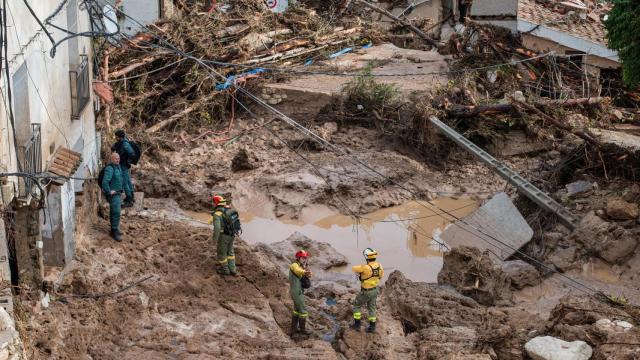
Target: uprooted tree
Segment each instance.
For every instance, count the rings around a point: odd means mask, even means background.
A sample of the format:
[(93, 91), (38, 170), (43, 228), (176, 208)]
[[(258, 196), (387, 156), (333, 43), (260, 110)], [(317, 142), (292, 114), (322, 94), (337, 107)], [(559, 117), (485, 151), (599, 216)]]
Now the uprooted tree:
[(640, 86), (640, 2), (636, 0), (613, 0), (614, 8), (608, 13), (608, 18), (605, 22), (608, 31), (609, 47), (618, 50), (623, 66), (623, 78), (626, 85), (633, 88)]

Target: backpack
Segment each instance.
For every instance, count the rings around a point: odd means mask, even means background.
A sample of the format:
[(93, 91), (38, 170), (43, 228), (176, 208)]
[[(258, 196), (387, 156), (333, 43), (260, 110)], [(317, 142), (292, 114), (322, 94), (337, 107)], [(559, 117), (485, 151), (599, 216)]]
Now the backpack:
[(134, 156), (132, 158), (128, 159), (129, 164), (137, 165), (141, 157), (141, 149), (138, 143), (134, 141), (128, 141), (131, 146), (134, 152)]
[(309, 278), (310, 277), (304, 276), (301, 279), (301, 286), (303, 289), (307, 289), (311, 287), (311, 282)]
[(234, 236), (242, 233), (241, 224), (238, 212), (234, 209), (230, 208), (225, 208), (223, 211), (223, 217), (222, 215), (223, 221), (224, 233), (228, 235)]
[(102, 183), (104, 178), (104, 174), (107, 167), (112, 166), (112, 164), (108, 164), (102, 168), (99, 173), (97, 178), (98, 182), (98, 185), (100, 189), (104, 190), (102, 187)]

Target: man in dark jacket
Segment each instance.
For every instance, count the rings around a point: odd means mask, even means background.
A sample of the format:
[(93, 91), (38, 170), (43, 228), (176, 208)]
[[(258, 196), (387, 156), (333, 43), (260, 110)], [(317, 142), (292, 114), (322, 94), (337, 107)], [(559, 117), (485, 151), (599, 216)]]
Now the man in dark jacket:
[[(110, 217), (111, 231), (110, 235), (117, 241), (121, 241), (121, 234), (119, 229), (121, 212), (121, 198), (123, 191), (123, 186), (124, 180), (122, 174), (123, 172), (119, 164), (120, 162), (119, 154), (114, 152), (111, 156), (111, 162), (105, 167), (104, 176), (102, 180), (101, 187), (110, 205)], [(128, 195), (124, 194), (126, 200)]]
[(118, 153), (120, 157), (120, 165), (122, 172), (124, 192), (126, 197), (123, 207), (129, 207), (133, 206), (134, 198), (134, 190), (130, 174), (131, 160), (136, 155), (128, 139), (124, 130), (120, 129), (115, 132), (116, 142), (111, 148), (111, 150)]

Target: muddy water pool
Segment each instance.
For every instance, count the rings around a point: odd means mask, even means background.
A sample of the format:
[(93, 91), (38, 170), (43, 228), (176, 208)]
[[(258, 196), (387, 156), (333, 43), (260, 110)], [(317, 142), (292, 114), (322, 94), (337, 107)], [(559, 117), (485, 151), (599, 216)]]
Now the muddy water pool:
[[(409, 278), (415, 281), (435, 282), (442, 265), (442, 256), (445, 249), (431, 238), (453, 219), (440, 208), (458, 217), (466, 216), (477, 208), (477, 203), (470, 199), (439, 198), (433, 201), (437, 208), (424, 202), (409, 202), (399, 206), (382, 209), (366, 215), (356, 223), (352, 217), (338, 214), (323, 206), (312, 206), (304, 209), (298, 219), (276, 218), (262, 200), (237, 201), (235, 205), (239, 210), (243, 224), (242, 239), (251, 244), (262, 243), (268, 244), (282, 241), (295, 232), (299, 232), (313, 240), (330, 243), (336, 250), (348, 258), (351, 265), (334, 270), (346, 274), (351, 274), (350, 266), (363, 262), (362, 251), (368, 247), (374, 247), (380, 253), (379, 260), (384, 266), (387, 274), (394, 270), (400, 270)], [(187, 213), (191, 217), (204, 222), (208, 220), (209, 214)]]

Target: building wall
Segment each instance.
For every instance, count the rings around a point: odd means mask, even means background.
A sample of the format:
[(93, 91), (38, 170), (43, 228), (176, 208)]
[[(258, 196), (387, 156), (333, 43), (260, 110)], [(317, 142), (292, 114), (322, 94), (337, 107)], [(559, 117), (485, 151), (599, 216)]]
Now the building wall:
[[(93, 78), (91, 38), (80, 37), (62, 42), (57, 48), (54, 56), (49, 55), (53, 45), (22, 1), (9, 1), (7, 14), (8, 22), (8, 53), (10, 78), (17, 81), (11, 83), (12, 92), (16, 89), (23, 93), (20, 99), (14, 98), (13, 104), (21, 104), (22, 108), (14, 107), (14, 119), (21, 119), (16, 125), (16, 130), (30, 128), (30, 124), (41, 124), (41, 167), (44, 171), (58, 148), (65, 147), (81, 153), (83, 160), (75, 176), (90, 178), (98, 174), (98, 145), (96, 141), (95, 115), (93, 109), (93, 93), (90, 89), (90, 101), (77, 118), (72, 118), (71, 82), (70, 71), (75, 71), (82, 60), (81, 54), (88, 56), (90, 78)], [(83, 181), (67, 181), (60, 187), (59, 198), (60, 222), (62, 226), (62, 250), (66, 261), (73, 257), (75, 217), (75, 193), (82, 191)], [(89, 15), (84, 7), (80, 7), (81, 0), (68, 0), (50, 21), (57, 26), (75, 32), (91, 31)], [(12, 129), (4, 102), (0, 102), (0, 171), (18, 171)], [(62, 1), (28, 1), (34, 11), (42, 22), (56, 11)], [(56, 42), (68, 36), (62, 31), (47, 25), (47, 30)], [(0, 84), (2, 94), (8, 102), (7, 79), (3, 71)], [(17, 134), (17, 145), (22, 146), (31, 132)], [(53, 237), (48, 230), (41, 227), (46, 242)], [(10, 178), (8, 188), (17, 188), (17, 178)], [(12, 197), (4, 197), (5, 207)], [(33, 249), (33, 244), (25, 244), (25, 249)], [(53, 244), (44, 243), (45, 248)]]

